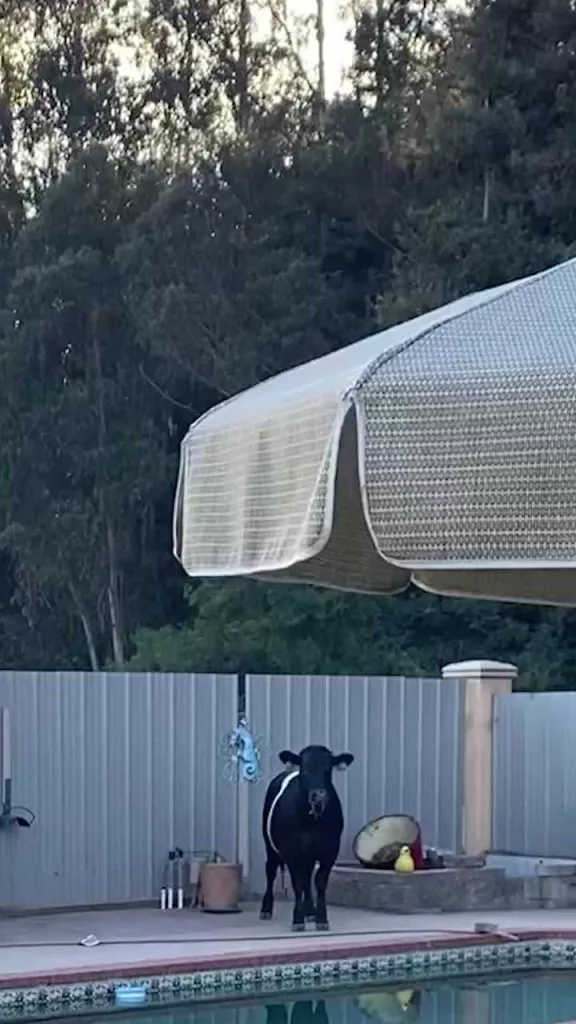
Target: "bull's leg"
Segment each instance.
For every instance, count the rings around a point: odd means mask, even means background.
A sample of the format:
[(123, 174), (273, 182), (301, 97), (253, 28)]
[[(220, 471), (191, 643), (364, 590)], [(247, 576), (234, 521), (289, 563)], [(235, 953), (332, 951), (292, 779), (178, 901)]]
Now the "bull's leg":
[(286, 1006), (282, 1005), (271, 1004), (265, 1007), (266, 1017), (266, 1024), (288, 1024), (288, 1014)]
[(319, 1000), (321, 1001), (317, 1002), (314, 1014), (314, 1020), (315, 1024), (329, 1024), (329, 1020), (328, 1013), (324, 1000)]
[(321, 862), (316, 873), (315, 882), (317, 894), (316, 911), (315, 917), (317, 930), (328, 930), (329, 926), (326, 903), (326, 891), (329, 878), (334, 862), (333, 859)]
[(301, 862), (297, 862), (289, 867), (290, 875), (294, 893), (294, 903), (292, 925), (292, 931), (305, 931), (305, 892), (307, 887), (310, 891), (310, 882), (311, 868)]
[(290, 1024), (314, 1024), (314, 1004), (312, 1000), (299, 1000), (294, 1003), (290, 1016)]
[(267, 848), (266, 873), (266, 888), (261, 907), (260, 918), (263, 920), (270, 920), (272, 916), (274, 903), (274, 884), (280, 863), (279, 858), (271, 848)]
[(316, 920), (315, 908), (311, 893), (312, 883), (312, 871), (307, 879), (304, 889), (304, 910), (305, 920), (312, 922)]

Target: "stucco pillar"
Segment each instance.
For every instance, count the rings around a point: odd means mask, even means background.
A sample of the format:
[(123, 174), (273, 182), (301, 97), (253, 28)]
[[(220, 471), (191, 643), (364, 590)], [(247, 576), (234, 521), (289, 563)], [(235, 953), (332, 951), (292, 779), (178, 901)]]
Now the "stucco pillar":
[(468, 661), (449, 665), (442, 669), (442, 677), (447, 680), (465, 680), (464, 789), (463, 851), (469, 855), (481, 854), (490, 850), (492, 846), (493, 758), (494, 697), (511, 693), (518, 670), (514, 665), (490, 661)]

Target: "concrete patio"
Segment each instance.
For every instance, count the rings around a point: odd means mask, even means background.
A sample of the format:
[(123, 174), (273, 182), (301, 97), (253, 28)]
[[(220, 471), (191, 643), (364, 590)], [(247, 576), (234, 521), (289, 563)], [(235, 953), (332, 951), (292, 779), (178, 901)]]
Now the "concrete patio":
[[(309, 930), (304, 936), (290, 932), (290, 906), (279, 902), (273, 922), (260, 922), (256, 906), (246, 906), (239, 915), (216, 916), (190, 910), (164, 912), (154, 909), (114, 910), (0, 918), (0, 984), (25, 985), (47, 980), (62, 981), (82, 977), (137, 973), (216, 968), (256, 962), (362, 955), (414, 945), (480, 941), (473, 928), (478, 921), (490, 921), (504, 935), (576, 935), (576, 911), (511, 911), (485, 915), (470, 913), (396, 915), (334, 907), (330, 909), (331, 931), (327, 934)], [(79, 944), (89, 934), (96, 936), (101, 944), (88, 948)]]

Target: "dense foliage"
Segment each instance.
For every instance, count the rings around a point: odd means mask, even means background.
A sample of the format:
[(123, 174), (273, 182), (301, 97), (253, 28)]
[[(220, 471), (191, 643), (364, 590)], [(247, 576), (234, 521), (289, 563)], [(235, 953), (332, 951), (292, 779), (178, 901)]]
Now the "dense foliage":
[(462, 294), (537, 270), (574, 253), (576, 237), (576, 0), (471, 0), (466, 8), (441, 0), (354, 0), (347, 11), (352, 55), (340, 95), (326, 95), (325, 18), (333, 17), (331, 4), (304, 30), (276, 0), (4, 0), (0, 17), (0, 385), (0, 665), (36, 669), (133, 665), (144, 669), (359, 673), (435, 673), (444, 662), (488, 656), (520, 663), (524, 685), (537, 688), (571, 686), (576, 665), (576, 612), (434, 598), (416, 592), (385, 600), (244, 582), (186, 583), (171, 555), (171, 507), (180, 438), (190, 422), (214, 403), (253, 382)]

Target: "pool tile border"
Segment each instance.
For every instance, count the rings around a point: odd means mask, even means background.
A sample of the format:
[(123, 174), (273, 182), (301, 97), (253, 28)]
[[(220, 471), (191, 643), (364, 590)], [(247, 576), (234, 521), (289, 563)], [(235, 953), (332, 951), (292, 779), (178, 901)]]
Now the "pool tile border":
[(8, 988), (11, 979), (2, 979), (0, 993), (0, 1021), (56, 1017), (66, 1013), (83, 1014), (105, 1009), (127, 1009), (116, 1004), (116, 990), (131, 984), (142, 986), (146, 992), (146, 1001), (137, 1006), (141, 1009), (157, 1005), (220, 1000), (305, 990), (309, 988), (327, 990), (360, 982), (367, 984), (403, 983), (456, 977), (547, 969), (576, 969), (576, 934), (563, 934), (531, 935), (524, 934), (515, 940), (464, 941), (456, 937), (452, 940), (429, 940), (410, 943), (382, 943), (379, 952), (373, 948), (355, 952), (349, 947), (347, 956), (341, 949), (325, 950), (317, 957), (311, 951), (264, 957), (261, 963), (238, 965), (220, 958), (218, 966), (197, 962), (193, 970), (173, 965), (170, 974), (166, 965), (139, 965), (140, 969), (126, 968), (113, 972), (104, 968), (84, 980), (68, 972), (68, 982), (60, 975), (28, 980)]

